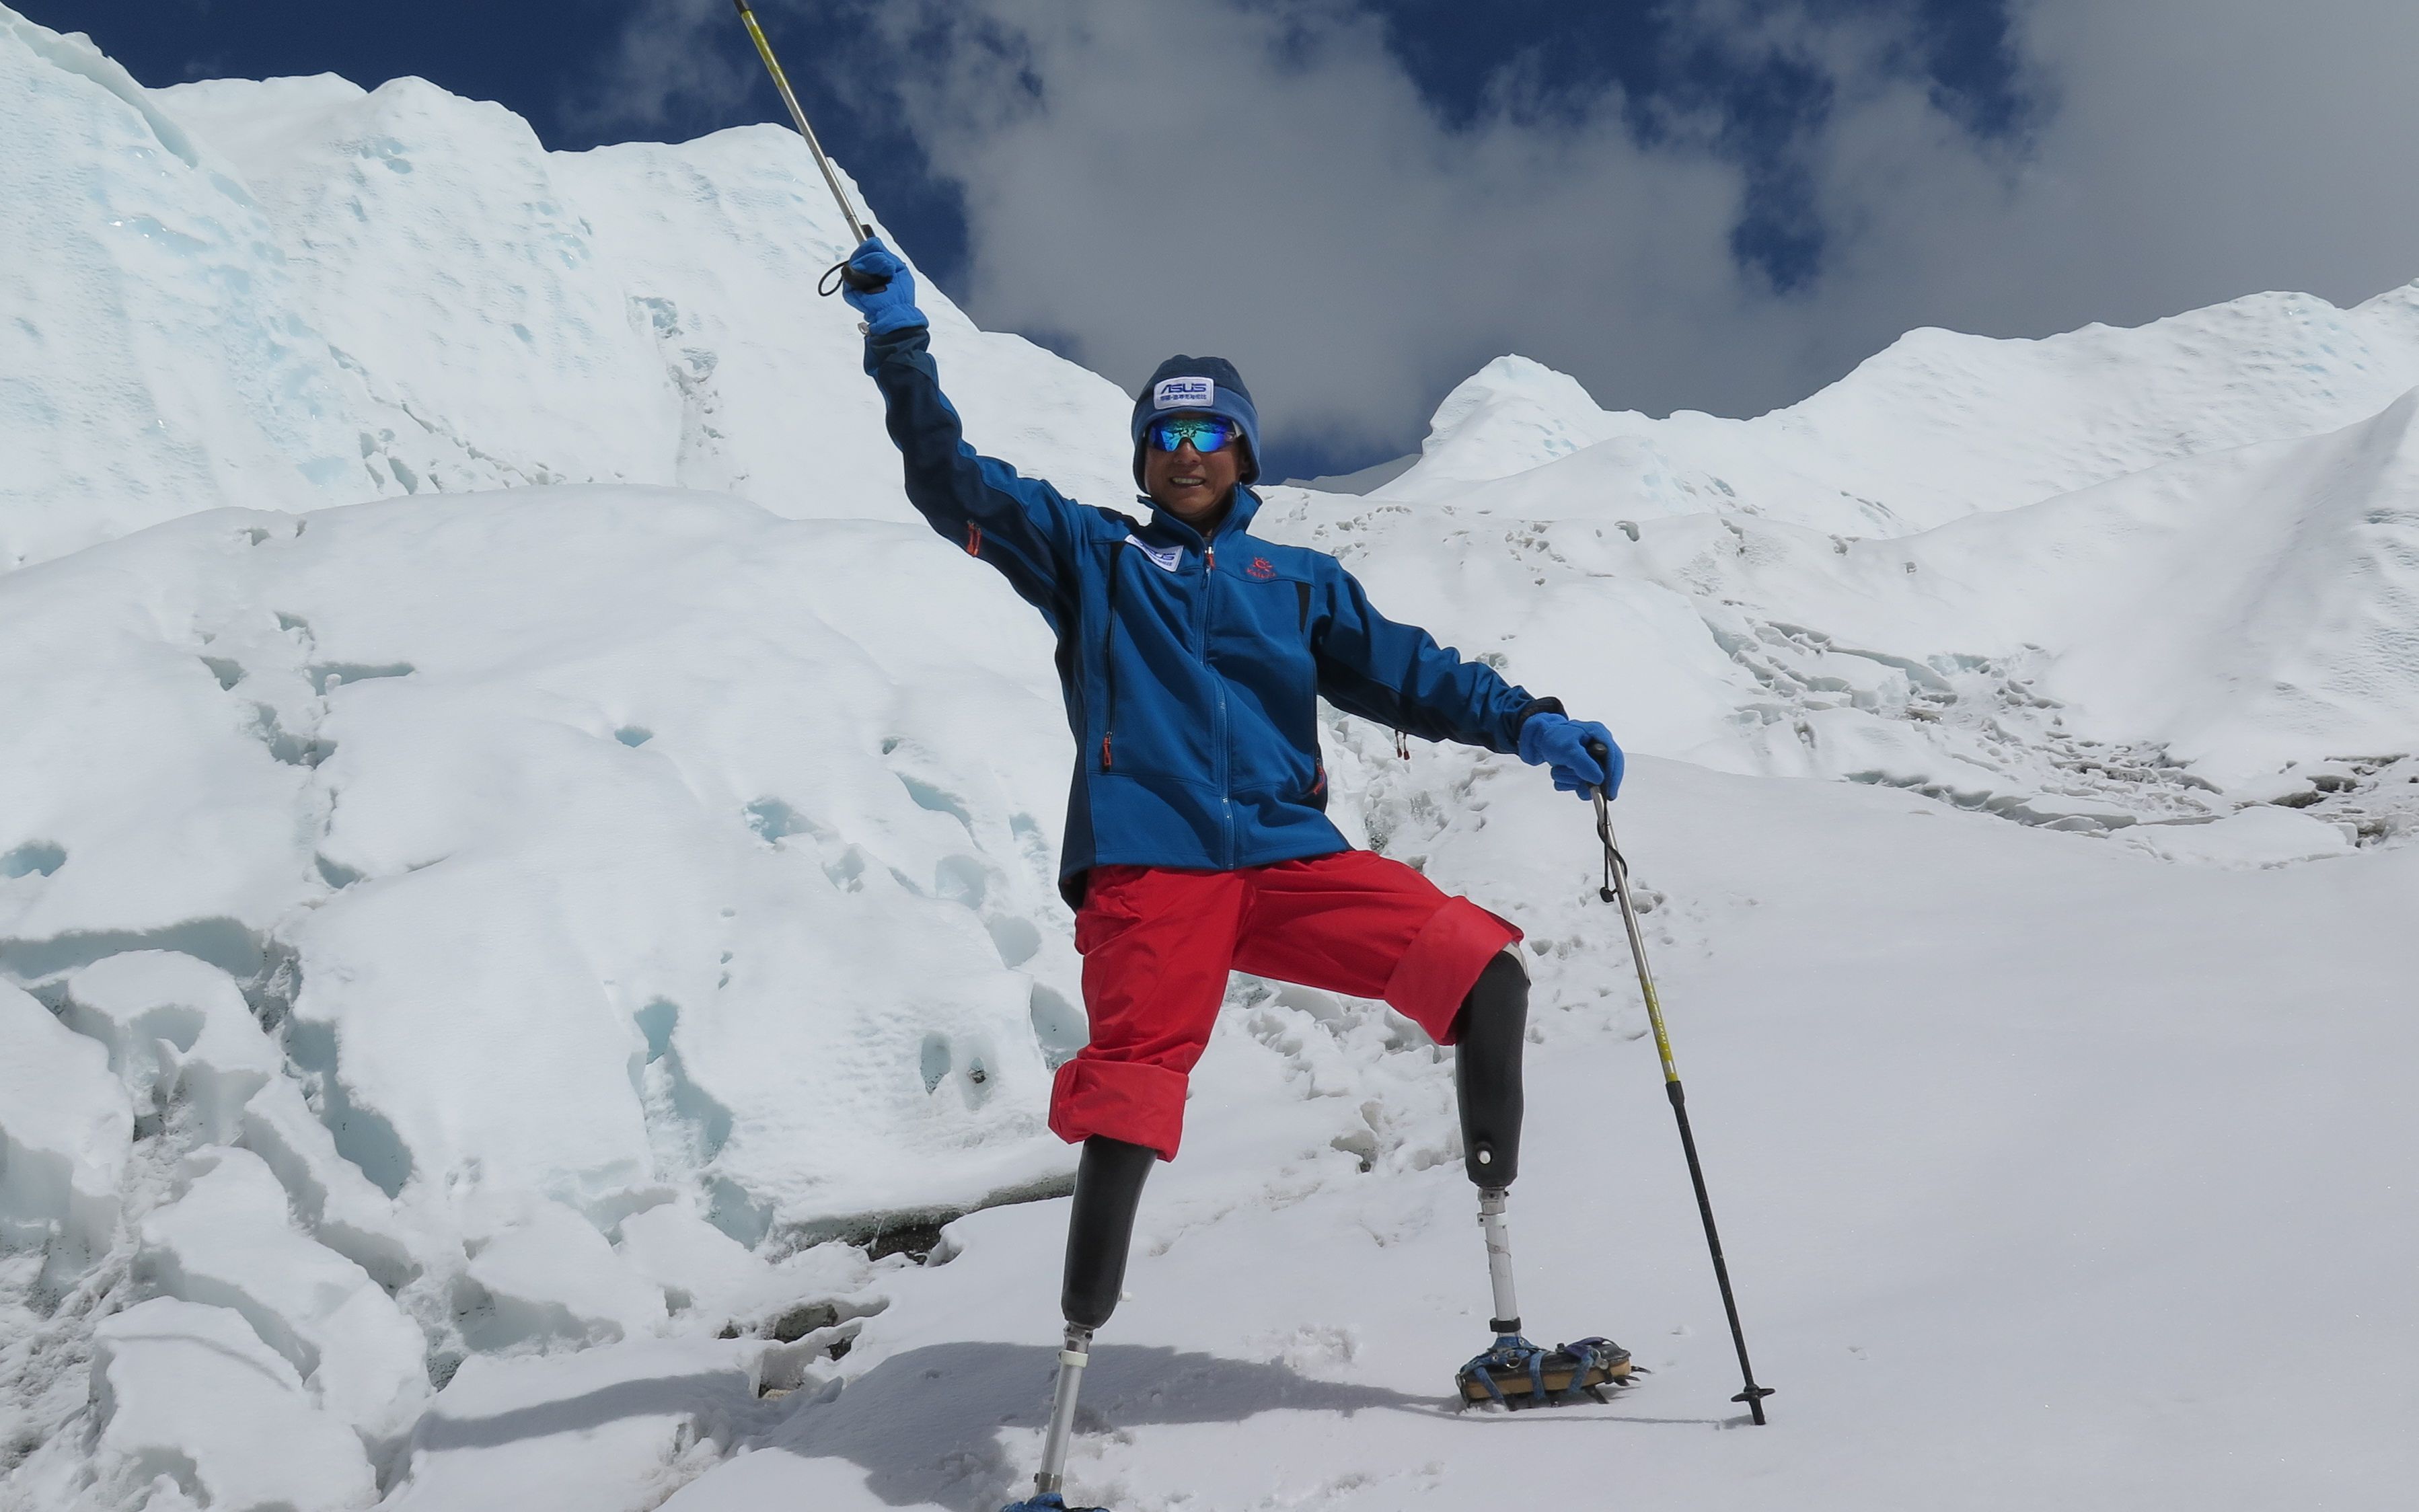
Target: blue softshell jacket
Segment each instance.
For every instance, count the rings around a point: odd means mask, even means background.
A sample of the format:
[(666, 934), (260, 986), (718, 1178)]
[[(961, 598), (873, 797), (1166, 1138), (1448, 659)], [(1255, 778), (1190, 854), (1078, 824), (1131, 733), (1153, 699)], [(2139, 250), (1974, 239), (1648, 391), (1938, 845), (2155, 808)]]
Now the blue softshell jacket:
[(1317, 733), (1317, 700), (1410, 733), (1514, 753), (1527, 715), (1562, 706), (1507, 684), (1491, 670), (1376, 611), (1358, 581), (1329, 554), (1251, 535), (1258, 497), (1242, 486), (1210, 537), (1141, 499), (1148, 519), (1074, 502), (1049, 485), (971, 450), (939, 382), (925, 327), (869, 336), (865, 363), (886, 399), (887, 429), (903, 455), (906, 497), (939, 533), (998, 570), (1052, 625), (1069, 723), (1077, 746), (1059, 881), (1071, 905), (1080, 905), (1087, 869), (1108, 863), (1227, 871), (1348, 849), (1325, 811), (1328, 793)]

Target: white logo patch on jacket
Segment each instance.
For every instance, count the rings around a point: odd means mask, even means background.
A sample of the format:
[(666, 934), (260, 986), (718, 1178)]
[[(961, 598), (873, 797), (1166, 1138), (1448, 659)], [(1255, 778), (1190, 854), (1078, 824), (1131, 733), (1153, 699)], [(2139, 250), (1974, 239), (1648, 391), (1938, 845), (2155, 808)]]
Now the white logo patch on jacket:
[(1179, 569), (1182, 553), (1182, 548), (1156, 548), (1143, 542), (1130, 532), (1124, 540), (1142, 551), (1157, 565), (1163, 570), (1173, 572)]
[(1179, 377), (1161, 381), (1153, 390), (1153, 404), (1156, 410), (1183, 409), (1207, 409), (1215, 403), (1215, 382), (1205, 378)]

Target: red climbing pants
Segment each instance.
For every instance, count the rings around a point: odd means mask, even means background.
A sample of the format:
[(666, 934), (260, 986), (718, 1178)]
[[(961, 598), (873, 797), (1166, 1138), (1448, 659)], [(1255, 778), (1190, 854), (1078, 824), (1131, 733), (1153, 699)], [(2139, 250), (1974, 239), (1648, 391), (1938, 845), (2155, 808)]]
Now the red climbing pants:
[(1223, 872), (1104, 864), (1092, 870), (1075, 928), (1091, 1041), (1056, 1073), (1049, 1126), (1069, 1143), (1098, 1134), (1148, 1148), (1172, 1160), (1179, 1144), (1189, 1072), (1204, 1052), (1232, 969), (1355, 996), (1382, 999), (1445, 1043), (1461, 1002), (1492, 956), (1521, 938), (1521, 931), (1463, 898), (1448, 896), (1415, 870), (1370, 851), (1349, 851)]

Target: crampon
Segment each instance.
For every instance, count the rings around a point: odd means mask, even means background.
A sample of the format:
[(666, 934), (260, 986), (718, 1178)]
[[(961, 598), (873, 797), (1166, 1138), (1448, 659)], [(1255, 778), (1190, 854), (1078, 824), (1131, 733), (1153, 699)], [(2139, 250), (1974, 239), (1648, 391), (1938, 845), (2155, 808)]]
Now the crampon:
[(1464, 1405), (1491, 1403), (1510, 1411), (1523, 1406), (1565, 1405), (1585, 1397), (1600, 1403), (1608, 1401), (1601, 1388), (1625, 1384), (1634, 1371), (1629, 1351), (1603, 1337), (1590, 1337), (1547, 1349), (1517, 1334), (1499, 1335), (1491, 1348), (1468, 1363), (1456, 1377)]

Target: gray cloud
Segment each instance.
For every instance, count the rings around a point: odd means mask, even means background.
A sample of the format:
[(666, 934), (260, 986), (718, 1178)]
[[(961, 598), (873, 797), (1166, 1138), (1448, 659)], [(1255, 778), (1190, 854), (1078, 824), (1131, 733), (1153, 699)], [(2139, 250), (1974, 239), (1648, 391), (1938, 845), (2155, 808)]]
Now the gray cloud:
[[(1386, 50), (1375, 23), (1342, 3), (1271, 8), (1210, 1), (1186, 10), (1127, 0), (985, 0), (978, 6), (887, 7), (901, 38), (916, 37), (921, 67), (901, 71), (903, 101), (937, 170), (963, 183), (973, 250), (968, 302), (988, 323), (1066, 333), (1087, 362), (1130, 384), (1169, 351), (1216, 349), (1239, 361), (1267, 412), (1289, 431), (1318, 430), (1366, 447), (1403, 443), (1446, 384), (1515, 346), (1601, 374), (1626, 370), (1650, 350), (1710, 381), (1736, 357), (1698, 348), (1690, 334), (1756, 299), (1723, 250), (1740, 208), (1741, 178), (1683, 121), (1656, 150), (1633, 144), (1611, 92), (1593, 110), (1529, 125), (1502, 109), (1463, 131), (1445, 130)], [(1600, 333), (1594, 341), (1544, 341), (1582, 324)]]
[[(1620, 93), (1533, 110), (1509, 69), (1474, 120), (1448, 126), (1387, 51), (1377, 23), (1344, 0), (886, 0), (861, 14), (888, 54), (854, 87), (900, 114), (937, 174), (963, 186), (970, 251), (965, 303), (984, 324), (1047, 334), (1129, 386), (1168, 351), (1214, 349), (1238, 361), (1280, 433), (1376, 454), (1410, 445), (1441, 392), (1494, 355), (1516, 350), (1575, 374), (1608, 406), (1749, 413), (1796, 399), (1918, 324), (2028, 336), (2099, 319), (2128, 323), (2269, 287), (2299, 287), (2348, 303), (2419, 276), (2419, 201), (2401, 182), (2419, 112), (2406, 60), (2419, 54), (2419, 9), (2402, 1), (2019, 0), (2016, 37), (2040, 111), (2021, 142), (1979, 141), (1906, 67), (1912, 12), (1888, 2), (1849, 8), (1814, 0), (1672, 0), (1693, 45), (1817, 67), (1832, 85), (1832, 106), (1795, 147), (1826, 241), (1819, 276), (1784, 296), (1736, 266), (1730, 240), (1747, 204), (1747, 174), (1719, 147), (1720, 123), (1653, 100), (1654, 145), (1633, 138)], [(652, 0), (652, 32), (624, 47), (636, 101), (718, 86), (666, 39), (728, 17), (714, 0)]]
[(584, 129), (620, 129), (660, 133), (697, 106), (734, 108), (748, 99), (748, 90), (761, 80), (755, 59), (730, 47), (728, 34), (738, 28), (732, 8), (722, 0), (642, 0), (624, 23), (597, 77), (562, 102), (562, 113), (566, 124)]
[[(2066, 328), (2088, 319), (2133, 321), (2254, 291), (2289, 287), (2352, 303), (2419, 276), (2419, 197), (2392, 190), (2419, 124), (2419, 92), (2410, 88), (2408, 59), (2419, 54), (2419, 8), (2376, 0), (2319, 0), (2286, 8), (2242, 0), (2034, 0), (2018, 13), (2026, 55), (2058, 88), (2058, 110), (2026, 159), (1997, 175), (1913, 134), (1889, 142), (1886, 121), (1852, 122), (1830, 160), (1835, 214), (1869, 213), (1874, 230), (1841, 282), (1852, 290), (1911, 278), (1910, 295), (1951, 321), (2023, 333)], [(1887, 193), (1899, 176), (1940, 196), (1940, 216)]]

